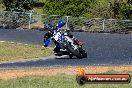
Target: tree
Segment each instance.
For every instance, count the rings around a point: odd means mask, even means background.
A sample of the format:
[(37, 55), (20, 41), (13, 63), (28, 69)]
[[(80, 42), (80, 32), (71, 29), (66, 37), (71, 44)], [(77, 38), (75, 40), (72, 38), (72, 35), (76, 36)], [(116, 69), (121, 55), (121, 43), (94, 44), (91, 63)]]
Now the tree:
[(35, 7), (43, 7), (44, 3), (38, 2), (31, 0), (2, 0), (4, 5), (5, 5), (6, 9), (6, 11), (20, 11), (20, 12), (32, 10), (34, 6)]
[(44, 8), (44, 13), (49, 14), (65, 15), (74, 16), (75, 17), (82, 16), (84, 16), (82, 15), (86, 13), (88, 9), (86, 8), (89, 8), (90, 4), (89, 6), (91, 0), (46, 0), (45, 4), (43, 10)]
[(132, 4), (132, 0), (123, 0), (125, 1), (119, 0), (115, 0), (115, 1), (113, 5), (112, 9), (114, 13), (114, 18), (125, 19), (132, 19), (132, 9), (131, 8)]
[(5, 5), (6, 9), (6, 11), (20, 11), (31, 10), (31, 8), (32, 0), (3, 0), (3, 4)]
[(132, 0), (128, 0), (127, 3), (129, 5), (128, 9), (129, 7), (129, 18), (132, 19)]

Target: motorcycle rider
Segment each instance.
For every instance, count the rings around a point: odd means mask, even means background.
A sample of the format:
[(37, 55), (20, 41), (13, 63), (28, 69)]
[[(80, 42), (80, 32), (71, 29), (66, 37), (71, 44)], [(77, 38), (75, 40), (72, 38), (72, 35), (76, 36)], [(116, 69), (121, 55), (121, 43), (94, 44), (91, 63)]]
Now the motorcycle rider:
[[(63, 20), (62, 20), (57, 24), (58, 25), (54, 27), (53, 23), (51, 22), (50, 21), (47, 25), (48, 30), (49, 29), (48, 33), (45, 34), (44, 39), (44, 47), (47, 47), (49, 44), (51, 40), (51, 36), (52, 37), (54, 32), (61, 32), (60, 29), (65, 25), (65, 21)], [(79, 43), (79, 40), (78, 40), (71, 34), (69, 30), (67, 30), (63, 33), (60, 33), (64, 35), (64, 36), (68, 36), (73, 39), (75, 43)], [(53, 40), (53, 41), (55, 45), (54, 50), (52, 50), (56, 53), (59, 53), (61, 48), (59, 45), (59, 43), (57, 41)]]

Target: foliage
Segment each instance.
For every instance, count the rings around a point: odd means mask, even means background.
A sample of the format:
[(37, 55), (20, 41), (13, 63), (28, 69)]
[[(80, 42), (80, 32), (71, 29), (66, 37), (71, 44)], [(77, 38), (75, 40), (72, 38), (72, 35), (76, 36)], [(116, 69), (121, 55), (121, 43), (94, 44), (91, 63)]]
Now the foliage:
[(5, 5), (6, 9), (6, 11), (24, 11), (27, 10), (25, 11), (31, 10), (31, 8), (32, 0), (2, 0), (4, 5)]
[(90, 8), (90, 4), (92, 0), (91, 1), (89, 0), (46, 0), (44, 7), (44, 13), (50, 14), (65, 15), (73, 16), (78, 17), (79, 16), (83, 16), (85, 13), (86, 12), (88, 11), (88, 8)]
[(33, 9), (33, 7), (41, 7), (45, 4), (37, 1), (39, 0), (36, 1), (36, 0), (1, 0), (1, 3), (3, 1), (3, 3), (6, 7), (6, 11), (22, 11), (20, 12), (28, 11)]
[(132, 0), (122, 0), (124, 1), (118, 0), (46, 0), (45, 4), (43, 8), (43, 13), (50, 14), (65, 15), (77, 17), (80, 16), (90, 17), (107, 18), (111, 18), (128, 19), (132, 19), (132, 15), (131, 17), (132, 11)]
[(119, 1), (115, 1), (113, 4), (112, 11), (113, 9), (114, 14), (114, 18), (128, 19), (132, 19), (132, 0), (126, 0), (122, 1), (118, 0)]
[[(41, 13), (48, 14), (59, 15), (64, 16), (64, 15), (76, 17), (83, 16), (93, 18), (93, 17), (100, 18), (108, 18), (125, 19), (132, 19), (132, 0), (3, 0), (4, 5), (6, 6), (6, 10), (10, 11), (13, 10), (18, 11), (16, 10), (25, 11), (30, 10), (34, 8), (35, 8), (37, 12), (37, 9), (32, 5), (38, 5), (36, 4), (32, 4), (35, 2), (42, 2), (41, 4), (41, 8), (43, 6), (42, 10), (41, 11), (39, 7), (39, 12)], [(43, 3), (45, 4), (42, 4)]]

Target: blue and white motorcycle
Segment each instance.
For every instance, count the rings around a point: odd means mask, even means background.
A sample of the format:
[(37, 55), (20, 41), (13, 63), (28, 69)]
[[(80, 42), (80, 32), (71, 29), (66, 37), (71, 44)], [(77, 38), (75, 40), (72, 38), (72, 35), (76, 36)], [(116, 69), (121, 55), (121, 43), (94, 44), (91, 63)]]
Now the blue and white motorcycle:
[(76, 57), (81, 59), (82, 58), (86, 58), (87, 57), (87, 53), (85, 51), (82, 47), (83, 44), (78, 41), (76, 41), (78, 40), (74, 38), (69, 36), (70, 35), (66, 32), (64, 33), (58, 29), (61, 27), (62, 27), (62, 23), (65, 23), (61, 21), (58, 25), (57, 27), (59, 28), (55, 29), (51, 32), (46, 33), (44, 37), (44, 45), (47, 46), (48, 46), (48, 45), (51, 41), (51, 40), (55, 42), (55, 44), (58, 44), (59, 48), (59, 52), (54, 55), (59, 55), (57, 56), (65, 55), (69, 55), (70, 58), (74, 57), (72, 56), (76, 56)]

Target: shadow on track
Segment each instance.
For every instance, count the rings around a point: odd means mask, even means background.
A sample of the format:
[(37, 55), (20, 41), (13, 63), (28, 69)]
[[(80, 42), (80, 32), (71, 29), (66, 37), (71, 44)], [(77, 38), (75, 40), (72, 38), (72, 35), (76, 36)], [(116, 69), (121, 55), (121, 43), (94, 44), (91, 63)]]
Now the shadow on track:
[[(59, 56), (61, 57), (57, 56), (56, 55), (55, 59), (80, 59), (74, 56), (71, 58), (67, 55), (68, 56)], [(83, 57), (82, 59), (84, 59)]]

